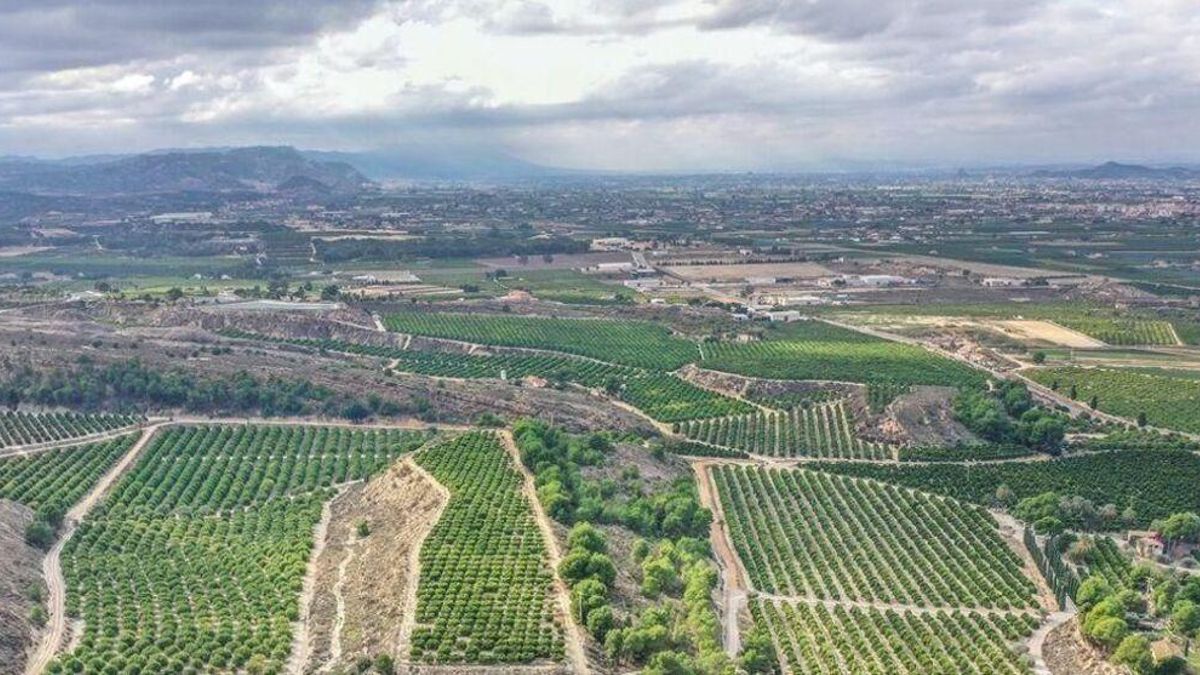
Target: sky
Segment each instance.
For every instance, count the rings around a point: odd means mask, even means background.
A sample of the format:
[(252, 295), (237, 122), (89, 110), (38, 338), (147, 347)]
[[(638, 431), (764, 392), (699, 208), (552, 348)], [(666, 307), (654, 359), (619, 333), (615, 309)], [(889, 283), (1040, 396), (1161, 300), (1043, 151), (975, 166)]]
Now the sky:
[(146, 151), (155, 148), (285, 144), (308, 149), (355, 150), (409, 146), (503, 152), (548, 166), (625, 171), (799, 170), (1100, 162), (1111, 159), (1165, 164), (1200, 162), (1200, 0), (211, 0), (3, 0), (0, 4), (0, 154), (50, 156)]

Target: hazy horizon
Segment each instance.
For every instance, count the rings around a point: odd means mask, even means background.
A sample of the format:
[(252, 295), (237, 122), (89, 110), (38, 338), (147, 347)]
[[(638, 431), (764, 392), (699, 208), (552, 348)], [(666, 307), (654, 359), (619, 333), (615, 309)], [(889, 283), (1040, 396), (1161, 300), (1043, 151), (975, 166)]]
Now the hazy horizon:
[(1200, 6), (1191, 0), (875, 0), (558, 1), (458, 0), (400, 2), (353, 0), (332, 4), (301, 0), (159, 2), (20, 0), (0, 6), (0, 154), (51, 157), (133, 153), (168, 148), (288, 145), (307, 150), (358, 151), (401, 146), (503, 155), (554, 168), (644, 173), (861, 171), (1099, 164), (1109, 160), (1164, 166), (1200, 163)]

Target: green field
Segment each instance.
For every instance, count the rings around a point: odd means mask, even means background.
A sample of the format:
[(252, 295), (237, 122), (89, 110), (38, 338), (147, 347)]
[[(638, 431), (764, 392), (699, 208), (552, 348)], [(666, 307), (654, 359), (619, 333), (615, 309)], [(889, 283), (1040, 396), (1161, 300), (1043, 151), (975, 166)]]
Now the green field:
[(1018, 499), (1053, 491), (1065, 496), (1077, 495), (1090, 500), (1098, 507), (1111, 503), (1121, 510), (1131, 507), (1139, 524), (1143, 525), (1181, 511), (1200, 511), (1200, 455), (1184, 450), (1118, 450), (1083, 456), (1059, 458), (1044, 462), (1010, 463), (980, 465), (944, 464), (908, 466), (823, 462), (809, 464), (812, 469), (847, 475), (872, 478), (981, 504), (991, 504), (999, 486), (1007, 486)]
[(1023, 374), (1042, 385), (1056, 389), (1066, 395), (1074, 387), (1077, 400), (1090, 403), (1094, 397), (1101, 411), (1133, 419), (1144, 413), (1149, 425), (1193, 433), (1200, 433), (1200, 380), (1190, 376), (1185, 377), (1173, 376), (1166, 370), (1157, 375), (1154, 370), (1146, 368), (1134, 370), (1111, 368), (1054, 367), (1025, 370)]
[(0, 414), (0, 448), (66, 440), (132, 426), (140, 422), (143, 418), (133, 415), (107, 414), (82, 414), (70, 412), (34, 413), (5, 411)]
[(1029, 636), (1037, 625), (1037, 618), (1024, 614), (985, 615), (973, 612), (949, 611), (918, 613), (839, 606), (828, 608), (820, 604), (752, 599), (749, 607), (756, 624), (767, 627), (777, 638), (779, 656), (790, 672), (799, 674), (864, 673), (883, 675), (959, 675), (966, 673), (997, 675), (1022, 675), (1030, 672), (1010, 645)]
[(819, 380), (865, 383), (882, 381), (901, 385), (918, 384), (957, 386), (982, 383), (986, 377), (982, 372), (917, 346), (888, 341), (816, 321), (792, 323), (776, 333), (767, 332), (768, 339), (746, 343), (723, 342), (703, 344), (704, 359), (700, 365), (709, 369), (768, 379)]
[(339, 428), (256, 426), (188, 426), (159, 431), (130, 472), (117, 483), (111, 494), (88, 515), (64, 548), (62, 560), (67, 586), (67, 614), (84, 622), (78, 646), (51, 665), (51, 672), (233, 672), (237, 671), (278, 672), (289, 656), (302, 583), (313, 542), (313, 531), (332, 486), (374, 474), (427, 439), (425, 432), (351, 430)]
[(528, 500), (521, 490), (522, 477), (495, 433), (473, 431), (420, 452), (417, 461), (451, 492), (449, 503), (420, 550), (421, 577), (417, 591), (416, 625), (412, 637), (412, 660), (429, 663), (521, 663), (562, 660), (564, 653), (561, 628), (555, 618), (548, 553)]
[(834, 401), (775, 413), (757, 412), (743, 415), (691, 421), (679, 424), (679, 431), (691, 439), (757, 455), (784, 457), (797, 456), (838, 458), (887, 459), (892, 458), (892, 449), (883, 444), (864, 440), (856, 435), (852, 418), (844, 402)]
[(1173, 345), (1177, 344), (1171, 323), (1166, 321), (1101, 318), (1069, 317), (1056, 319), (1057, 323), (1111, 345), (1122, 346), (1149, 345)]
[(1004, 544), (990, 515), (974, 506), (875, 482), (803, 470), (718, 465), (711, 469), (734, 545), (756, 590), (783, 595), (846, 601), (864, 601), (928, 607), (975, 607), (1007, 610), (1033, 608), (1034, 585), (1022, 575), (1020, 559)]
[(696, 343), (672, 335), (665, 327), (645, 322), (596, 319), (568, 319), (520, 316), (418, 312), (404, 312), (389, 315), (384, 320), (388, 328), (397, 332), (484, 344), (552, 350), (593, 358), (612, 363), (658, 370), (673, 370), (698, 359)]
[(137, 434), (129, 434), (107, 441), (78, 445), (21, 456), (0, 459), (0, 497), (23, 503), (35, 509), (45, 506), (53, 507), (58, 513), (63, 513), (78, 501), (129, 448), (137, 438)]
[(482, 378), (516, 380), (528, 377), (544, 378), (553, 384), (568, 383), (594, 389), (602, 389), (662, 422), (675, 422), (692, 419), (750, 412), (752, 408), (749, 404), (696, 386), (672, 374), (625, 366), (620, 366), (564, 355), (524, 352), (520, 353), (474, 354), (406, 350), (398, 347), (362, 344), (328, 339), (282, 339), (234, 330), (226, 330), (221, 333), (229, 337), (272, 341), (319, 349), (387, 358), (393, 370), (442, 377), (473, 379)]

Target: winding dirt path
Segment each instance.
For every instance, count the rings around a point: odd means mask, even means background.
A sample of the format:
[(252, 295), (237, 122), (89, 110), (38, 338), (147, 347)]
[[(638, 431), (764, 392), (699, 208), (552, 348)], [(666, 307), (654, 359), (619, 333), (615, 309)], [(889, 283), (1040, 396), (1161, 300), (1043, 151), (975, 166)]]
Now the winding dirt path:
[(285, 666), (285, 672), (298, 674), (302, 672), (310, 657), (312, 646), (309, 634), (309, 617), (315, 590), (315, 582), (318, 560), (326, 546), (328, 529), (332, 514), (332, 499), (324, 502), (320, 519), (314, 529), (314, 538), (315, 544), (310, 554), (299, 600), (299, 618), (295, 625), (293, 644), (288, 662)]
[(564, 638), (567, 655), (574, 672), (583, 675), (590, 672), (582, 638), (571, 611), (568, 588), (557, 572), (561, 559), (561, 554), (549, 519), (538, 500), (533, 476), (520, 460), (520, 453), (509, 430), (502, 430), (499, 434), (505, 447), (523, 478), (522, 490), (528, 500), (544, 539), (551, 568), (556, 598), (564, 623)]
[(1044, 653), (1044, 647), (1048, 636), (1053, 630), (1066, 623), (1076, 616), (1076, 612), (1056, 612), (1049, 615), (1046, 620), (1034, 632), (1029, 639), (1028, 645), (1030, 655), (1033, 660), (1033, 670), (1036, 675), (1052, 675), (1052, 671), (1047, 664)]
[(27, 675), (40, 675), (54, 658), (61, 646), (66, 629), (65, 602), (65, 580), (62, 573), (61, 554), (64, 547), (83, 519), (98, 502), (105, 496), (112, 486), (130, 467), (164, 422), (144, 428), (141, 436), (109, 471), (104, 475), (84, 498), (69, 510), (64, 517), (63, 528), (58, 539), (43, 560), (42, 569), (47, 588), (47, 607), (48, 621), (37, 647), (30, 656), (25, 671)]
[(741, 649), (739, 614), (748, 601), (750, 587), (747, 574), (733, 548), (728, 533), (725, 528), (725, 518), (708, 466), (714, 462), (699, 459), (692, 464), (696, 475), (700, 504), (711, 511), (714, 517), (710, 527), (710, 538), (719, 568), (723, 613), (722, 641), (727, 653), (731, 656), (737, 655)]
[(355, 557), (354, 545), (358, 538), (354, 538), (347, 543), (347, 554), (337, 567), (337, 577), (332, 589), (336, 604), (336, 615), (330, 638), (330, 649), (329, 660), (317, 672), (329, 672), (332, 668), (341, 658), (342, 651), (341, 634), (345, 624), (345, 598), (343, 592), (348, 567)]

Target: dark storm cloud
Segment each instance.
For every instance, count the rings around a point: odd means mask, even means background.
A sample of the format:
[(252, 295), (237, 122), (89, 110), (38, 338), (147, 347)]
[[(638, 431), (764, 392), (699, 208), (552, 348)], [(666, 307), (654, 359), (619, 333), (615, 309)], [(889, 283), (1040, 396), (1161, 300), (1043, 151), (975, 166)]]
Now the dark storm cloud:
[(341, 29), (371, 14), (380, 4), (378, 0), (93, 0), (86, 2), (63, 0), (5, 0), (0, 3), (0, 71), (28, 74), (74, 68), (103, 66), (147, 59), (164, 59), (180, 53), (220, 53), (223, 58), (238, 52), (249, 53), (307, 42), (323, 31)]

